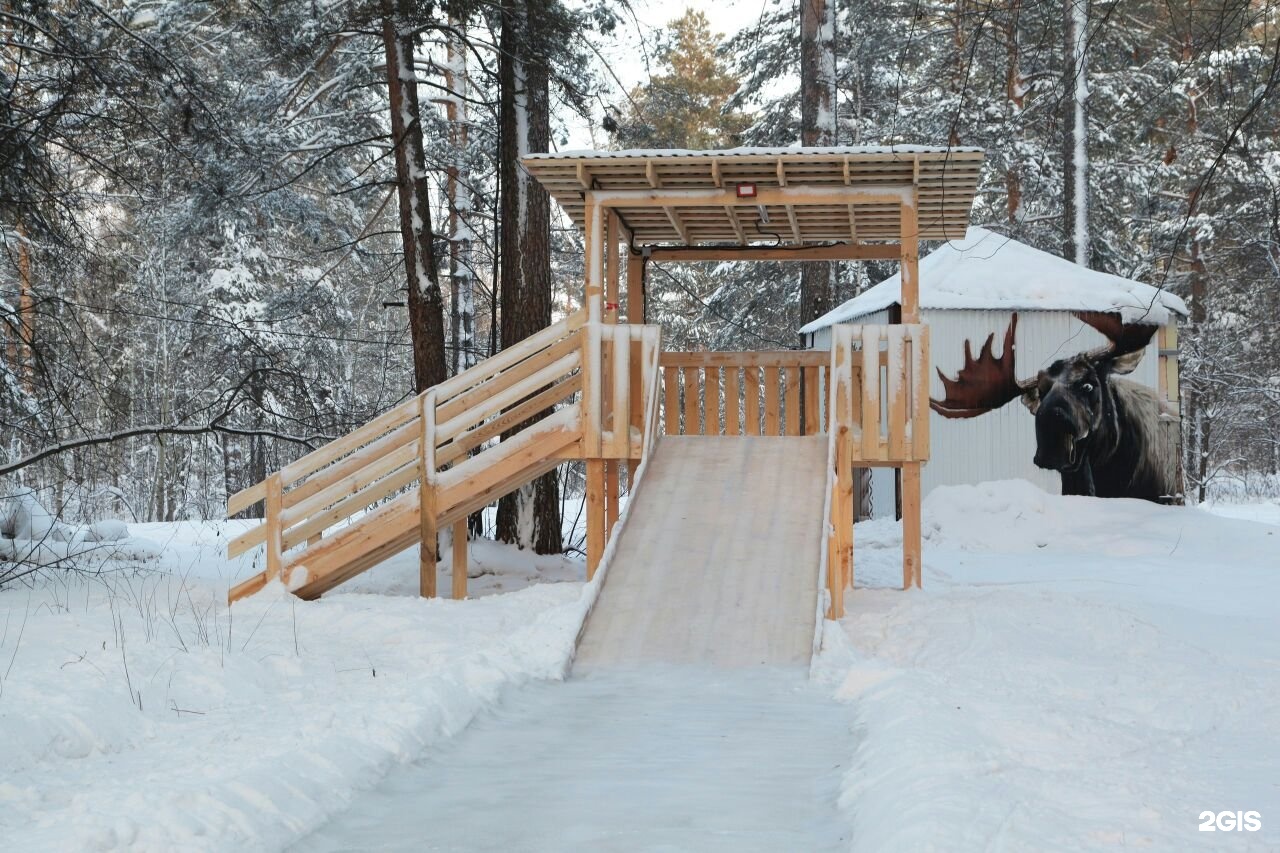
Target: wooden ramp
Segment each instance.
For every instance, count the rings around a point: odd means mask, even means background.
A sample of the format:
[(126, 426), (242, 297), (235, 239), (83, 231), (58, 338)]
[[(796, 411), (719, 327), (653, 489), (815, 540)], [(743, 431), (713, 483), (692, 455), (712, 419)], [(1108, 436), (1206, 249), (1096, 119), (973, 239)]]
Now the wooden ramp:
[(587, 668), (655, 663), (708, 664), (727, 667), (809, 665), (814, 638), (824, 518), (827, 442), (825, 437), (667, 436), (659, 440), (616, 543), (599, 600), (587, 620), (577, 654), (576, 667)]

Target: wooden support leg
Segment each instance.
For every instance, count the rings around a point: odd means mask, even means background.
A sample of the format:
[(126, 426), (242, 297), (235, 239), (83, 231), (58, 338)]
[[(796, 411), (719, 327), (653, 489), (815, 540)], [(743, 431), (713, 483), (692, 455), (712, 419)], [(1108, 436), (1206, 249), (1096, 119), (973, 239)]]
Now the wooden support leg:
[(902, 470), (902, 520), (903, 542), (903, 573), (904, 589), (908, 589), (913, 585), (918, 588), (922, 586), (921, 556), (921, 463), (904, 463)]
[(586, 503), (585, 507), (587, 548), (587, 579), (592, 580), (603, 555), (605, 544), (605, 461), (601, 459), (587, 459), (586, 464)]
[(620, 511), (620, 460), (605, 460), (605, 499), (606, 503), (605, 524), (605, 544), (612, 539), (614, 527), (619, 517)]
[(452, 534), (452, 597), (456, 600), (461, 600), (467, 598), (468, 573), (468, 520), (464, 518), (454, 524)]
[(274, 473), (265, 480), (265, 507), (264, 511), (266, 530), (266, 574), (268, 582), (281, 579), (283, 562), (282, 491), (282, 483), (279, 473)]
[(436, 489), (424, 483), (419, 489), (420, 505), (420, 541), (419, 552), (420, 574), (420, 595), (425, 598), (435, 597), (437, 593), (437, 573), (438, 551)]

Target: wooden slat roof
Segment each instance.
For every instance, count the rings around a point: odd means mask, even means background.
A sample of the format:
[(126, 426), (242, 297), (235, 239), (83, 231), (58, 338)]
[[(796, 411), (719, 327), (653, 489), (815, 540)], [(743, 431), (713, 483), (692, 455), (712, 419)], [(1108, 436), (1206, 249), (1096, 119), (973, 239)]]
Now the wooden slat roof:
[[(920, 239), (952, 239), (964, 237), (984, 155), (982, 148), (906, 146), (880, 147), (858, 146), (829, 148), (745, 148), (721, 150), (578, 151), (528, 155), (521, 160), (528, 172), (545, 186), (580, 229), (583, 225), (585, 191), (590, 190), (731, 189), (741, 182), (755, 183), (759, 187), (889, 187), (918, 186)], [(758, 205), (727, 206), (716, 204), (674, 207), (623, 204), (615, 208), (639, 245), (664, 244), (688, 245), (781, 243), (790, 245), (841, 242), (898, 241), (900, 212), (894, 203), (835, 204), (818, 201), (806, 204), (765, 206), (768, 222), (762, 223)]]

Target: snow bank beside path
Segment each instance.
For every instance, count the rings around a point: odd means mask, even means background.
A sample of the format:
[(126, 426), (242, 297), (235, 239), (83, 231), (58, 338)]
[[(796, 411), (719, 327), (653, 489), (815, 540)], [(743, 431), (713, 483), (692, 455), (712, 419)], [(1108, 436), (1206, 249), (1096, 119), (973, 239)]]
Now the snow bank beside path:
[[(818, 674), (839, 684), (839, 695), (854, 703), (864, 732), (841, 798), (855, 828), (853, 850), (1098, 850), (1126, 847), (1161, 850), (1275, 850), (1280, 843), (1280, 673), (1280, 528), (1136, 501), (1050, 496), (1021, 481), (938, 489), (926, 500), (924, 590), (906, 593), (889, 587), (900, 584), (900, 536), (896, 523), (876, 521), (857, 525), (855, 568), (860, 589), (848, 598), (843, 630), (830, 628)], [(1260, 811), (1261, 831), (1199, 832), (1201, 811)]]
[[(0, 835), (7, 850), (277, 850), (320, 825), (387, 772), (461, 729), (509, 685), (563, 675), (587, 603), (582, 583), (527, 584), (536, 571), (510, 577), (499, 564), (520, 562), (495, 545), (476, 563), (486, 579), (475, 586), (517, 588), (514, 592), (464, 601), (339, 592), (314, 602), (299, 602), (276, 585), (226, 611), (226, 585), (256, 570), (251, 560), (231, 565), (216, 555), (227, 536), (216, 524), (137, 525), (163, 549), (159, 565), (105, 573), (96, 577), (0, 591), (0, 818)], [(390, 586), (398, 584), (395, 567), (382, 572)]]

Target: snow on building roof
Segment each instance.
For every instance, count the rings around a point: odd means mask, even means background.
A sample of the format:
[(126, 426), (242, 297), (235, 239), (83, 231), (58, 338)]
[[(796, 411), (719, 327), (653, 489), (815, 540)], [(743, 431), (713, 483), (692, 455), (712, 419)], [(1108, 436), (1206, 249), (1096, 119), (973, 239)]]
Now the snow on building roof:
[[(921, 309), (1119, 311), (1125, 323), (1143, 321), (1162, 325), (1170, 321), (1171, 315), (1186, 316), (1188, 312), (1183, 300), (1171, 293), (1144, 283), (1085, 268), (1057, 256), (979, 227), (970, 227), (965, 240), (948, 242), (919, 261), (919, 300)], [(901, 304), (901, 276), (897, 273), (803, 327), (801, 333), (809, 333)]]
[[(721, 150), (680, 150), (571, 151), (526, 155), (521, 161), (525, 169), (549, 191), (578, 227), (583, 227), (587, 193), (633, 192), (637, 197), (613, 206), (634, 245), (802, 245), (899, 240), (901, 200), (893, 197), (871, 198), (875, 191), (915, 193), (918, 198), (918, 220), (922, 239), (946, 239), (965, 231), (984, 156), (981, 148), (902, 145), (886, 146), (740, 148)], [(763, 191), (779, 188), (812, 190), (804, 201), (750, 204), (750, 198), (725, 204), (705, 195), (728, 191), (740, 184), (753, 184)], [(865, 191), (867, 198), (837, 198), (841, 189)], [(683, 194), (687, 203), (665, 205), (657, 202)]]

